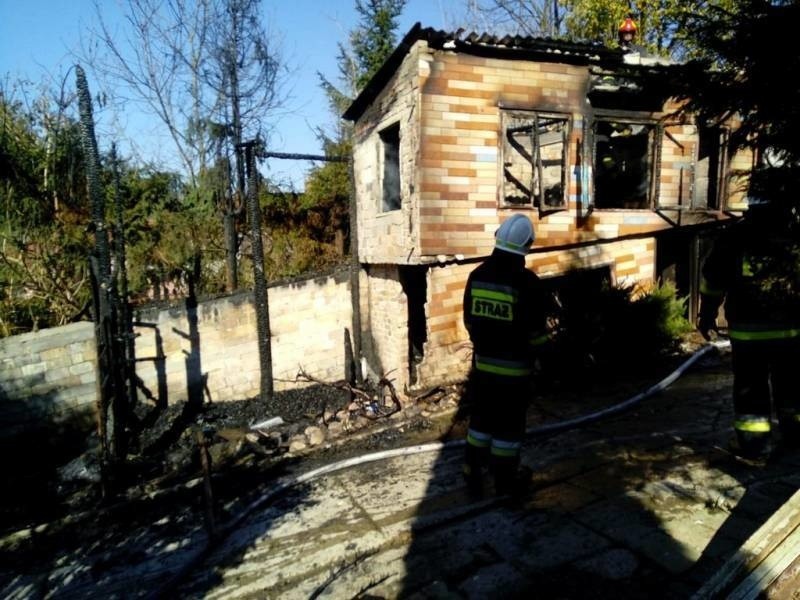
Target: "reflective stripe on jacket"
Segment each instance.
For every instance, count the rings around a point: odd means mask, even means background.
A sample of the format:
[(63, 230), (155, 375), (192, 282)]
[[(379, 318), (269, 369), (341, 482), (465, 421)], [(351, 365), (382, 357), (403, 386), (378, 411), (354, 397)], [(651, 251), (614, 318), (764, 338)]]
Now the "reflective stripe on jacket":
[(470, 273), (465, 290), (463, 304), (464, 322), (473, 343), (474, 366), (478, 371), (502, 377), (524, 377), (530, 375), (534, 354), (547, 341), (546, 318), (550, 310), (549, 297), (538, 277), (525, 267), (524, 257), (495, 249), (492, 255)]

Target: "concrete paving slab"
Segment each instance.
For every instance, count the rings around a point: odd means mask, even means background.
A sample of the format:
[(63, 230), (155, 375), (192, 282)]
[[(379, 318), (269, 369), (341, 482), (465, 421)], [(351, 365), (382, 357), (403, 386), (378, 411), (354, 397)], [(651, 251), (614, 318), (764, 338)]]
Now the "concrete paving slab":
[(559, 519), (551, 518), (536, 528), (530, 527), (528, 532), (520, 537), (520, 543), (515, 545), (514, 554), (503, 556), (508, 560), (513, 560), (525, 565), (533, 572), (553, 569), (567, 565), (577, 560), (584, 559), (603, 551), (610, 546), (610, 540), (569, 519)]
[(640, 562), (635, 554), (626, 549), (620, 548), (611, 548), (578, 562), (577, 567), (581, 570), (601, 577), (608, 580), (617, 581), (626, 579), (632, 577), (640, 566)]
[(566, 482), (549, 486), (534, 491), (532, 498), (526, 502), (525, 508), (537, 511), (546, 511), (556, 515), (574, 512), (599, 500), (599, 495), (587, 489)]
[(508, 563), (501, 563), (488, 566), (480, 569), (458, 587), (458, 591), (468, 600), (484, 600), (488, 590), (503, 590), (504, 595), (511, 598), (521, 596), (534, 586), (534, 580), (527, 577)]

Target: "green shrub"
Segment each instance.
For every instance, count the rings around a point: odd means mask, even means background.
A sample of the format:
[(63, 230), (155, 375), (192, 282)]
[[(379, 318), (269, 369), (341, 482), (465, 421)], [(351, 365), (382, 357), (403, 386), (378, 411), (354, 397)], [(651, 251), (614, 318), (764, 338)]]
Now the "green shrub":
[(686, 299), (677, 297), (674, 285), (665, 283), (646, 288), (633, 285), (613, 285), (606, 282), (599, 286), (568, 287), (557, 291), (562, 307), (559, 315), (553, 355), (555, 370), (569, 372), (632, 368), (640, 367), (675, 350), (682, 334), (692, 329), (685, 315)]

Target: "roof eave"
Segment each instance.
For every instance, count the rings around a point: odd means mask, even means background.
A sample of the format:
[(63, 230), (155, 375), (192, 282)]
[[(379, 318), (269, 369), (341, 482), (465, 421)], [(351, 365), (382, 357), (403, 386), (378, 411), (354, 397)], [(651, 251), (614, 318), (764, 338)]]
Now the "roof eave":
[(619, 49), (613, 49), (598, 44), (568, 41), (546, 38), (526, 38), (506, 36), (500, 39), (493, 36), (472, 34), (461, 40), (457, 35), (422, 27), (418, 21), (403, 38), (399, 44), (342, 115), (344, 119), (354, 122), (358, 120), (391, 79), (415, 43), (421, 40), (426, 40), (432, 49), (452, 51), (490, 58), (552, 62), (580, 65), (594, 65), (607, 67), (622, 66), (624, 62), (623, 52)]

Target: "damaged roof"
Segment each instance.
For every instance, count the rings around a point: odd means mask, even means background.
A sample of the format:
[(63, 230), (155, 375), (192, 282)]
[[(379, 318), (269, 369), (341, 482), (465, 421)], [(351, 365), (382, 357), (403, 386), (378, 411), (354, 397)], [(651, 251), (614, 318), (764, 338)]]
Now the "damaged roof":
[(422, 27), (418, 21), (404, 37), (397, 47), (355, 99), (343, 115), (345, 120), (356, 121), (385, 86), (401, 64), (406, 55), (417, 41), (426, 41), (430, 48), (438, 50), (450, 50), (484, 57), (520, 60), (531, 60), (577, 64), (620, 64), (623, 60), (623, 53), (621, 49), (611, 49), (599, 43), (575, 42), (551, 38), (508, 35), (501, 37), (485, 33), (470, 33), (465, 35)]

